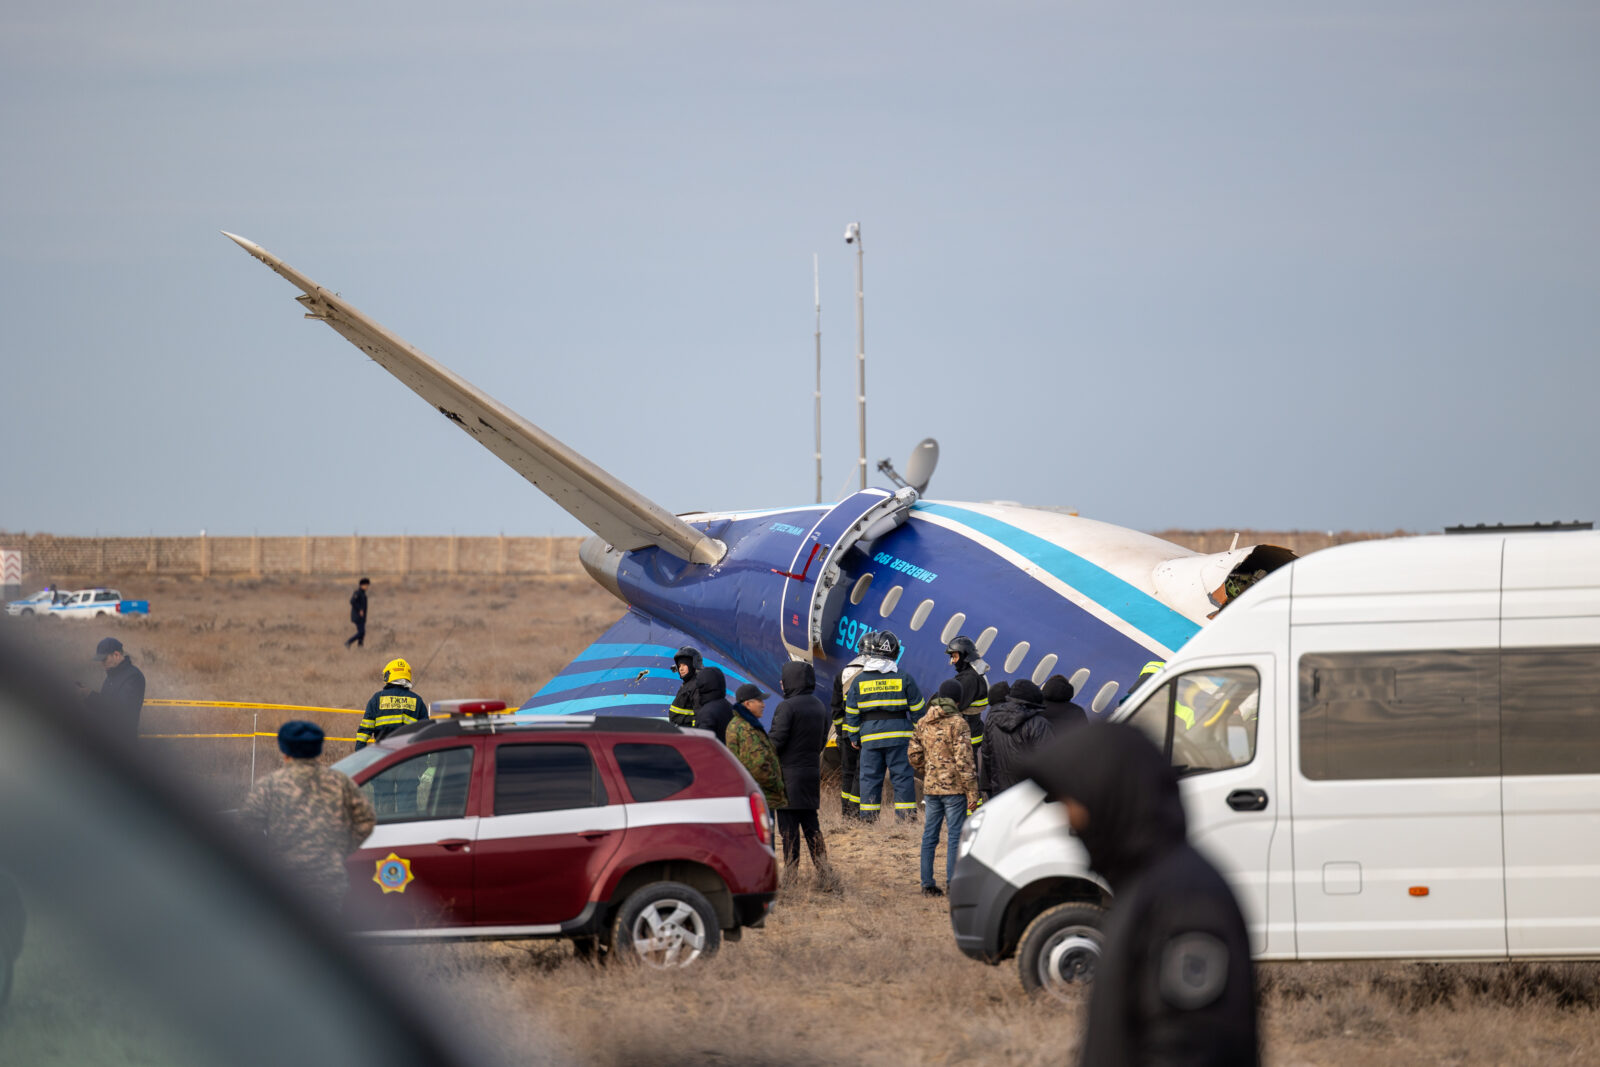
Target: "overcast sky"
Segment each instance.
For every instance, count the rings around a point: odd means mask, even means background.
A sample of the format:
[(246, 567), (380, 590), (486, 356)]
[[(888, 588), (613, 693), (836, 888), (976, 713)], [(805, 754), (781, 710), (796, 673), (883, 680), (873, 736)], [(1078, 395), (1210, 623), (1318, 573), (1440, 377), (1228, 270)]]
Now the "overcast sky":
[(856, 219), (864, 228), (870, 458), (897, 460), (930, 434), (944, 451), (930, 496), (1060, 505), (1135, 528), (1435, 529), (1454, 522), (1595, 519), (1600, 320), (1600, 8), (1591, 2), (1095, 3), (369, 3), (11, 0), (0, 9), (0, 337), (6, 401), (0, 424), (0, 528), (69, 534), (580, 533), (578, 524), (329, 329), (302, 318), (291, 288), (218, 234), (224, 228), (254, 239), (671, 510), (798, 505), (814, 498), (812, 253), (822, 261), (826, 496), (850, 488), (855, 459), (853, 254), (841, 234)]

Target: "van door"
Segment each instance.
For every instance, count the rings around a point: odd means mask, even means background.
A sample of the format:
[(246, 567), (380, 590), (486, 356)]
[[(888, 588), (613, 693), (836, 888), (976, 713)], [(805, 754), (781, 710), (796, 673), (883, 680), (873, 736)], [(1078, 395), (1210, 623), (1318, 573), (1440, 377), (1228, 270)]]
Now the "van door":
[(1498, 619), (1481, 618), (1431, 622), (1293, 626), (1290, 649), (1298, 669), (1294, 690), (1292, 791), (1297, 945), (1299, 957), (1494, 957), (1506, 955), (1505, 908), (1500, 805)]
[(1237, 898), (1250, 935), (1253, 955), (1267, 953), (1271, 920), (1269, 877), (1271, 850), (1281, 804), (1276, 771), (1273, 715), (1260, 715), (1261, 701), (1273, 691), (1274, 663), (1272, 655), (1233, 656), (1209, 666), (1203, 661), (1185, 662), (1185, 671), (1170, 678), (1127, 721), (1142, 728), (1167, 751), (1179, 776), (1190, 840), (1225, 875)]
[(1507, 537), (1504, 556), (1502, 613), (1502, 756), (1508, 950), (1514, 956), (1600, 955), (1600, 553), (1591, 534), (1565, 533)]

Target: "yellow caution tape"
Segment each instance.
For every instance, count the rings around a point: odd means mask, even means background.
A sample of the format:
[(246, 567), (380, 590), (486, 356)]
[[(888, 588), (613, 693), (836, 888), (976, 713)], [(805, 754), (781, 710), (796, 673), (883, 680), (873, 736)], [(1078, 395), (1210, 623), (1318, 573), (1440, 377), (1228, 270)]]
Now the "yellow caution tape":
[[(277, 738), (276, 732), (255, 732), (253, 733), (217, 733), (195, 734), (160, 734), (142, 733), (138, 735), (143, 739), (246, 739), (259, 737)], [(329, 741), (355, 742), (358, 738), (325, 737)]]
[(305, 711), (344, 714), (364, 714), (363, 709), (334, 708), (250, 702), (239, 702), (200, 700), (147, 699), (144, 706), (187, 707), (211, 707), (274, 710)]

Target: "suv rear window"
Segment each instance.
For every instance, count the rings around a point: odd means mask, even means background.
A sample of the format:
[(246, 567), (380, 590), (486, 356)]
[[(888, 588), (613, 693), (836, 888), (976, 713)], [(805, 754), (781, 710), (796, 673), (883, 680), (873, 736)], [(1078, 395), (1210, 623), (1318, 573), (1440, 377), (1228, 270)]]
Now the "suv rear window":
[(535, 743), (531, 744), (501, 744), (496, 751), (496, 770), (494, 794), (494, 815), (502, 815), (602, 806), (608, 803), (607, 795), (587, 746), (573, 743)]
[(621, 769), (628, 789), (636, 802), (649, 802), (662, 800), (684, 790), (694, 783), (693, 769), (676, 747), (666, 744), (622, 743), (615, 746), (614, 754)]

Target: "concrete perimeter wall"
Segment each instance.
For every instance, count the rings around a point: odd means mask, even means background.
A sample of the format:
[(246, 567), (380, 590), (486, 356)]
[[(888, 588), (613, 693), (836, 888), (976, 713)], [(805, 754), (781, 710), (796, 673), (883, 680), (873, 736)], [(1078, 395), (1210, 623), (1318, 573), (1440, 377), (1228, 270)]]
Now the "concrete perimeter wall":
[(23, 550), (26, 584), (66, 576), (146, 573), (160, 575), (255, 577), (278, 575), (490, 575), (539, 576), (583, 573), (576, 557), (581, 538), (410, 536), (186, 537), (80, 538), (0, 533), (0, 547)]
[[(170, 537), (80, 538), (0, 533), (0, 547), (23, 550), (25, 585), (66, 577), (135, 574), (235, 577), (282, 575), (483, 575), (541, 576), (583, 573), (576, 555), (581, 538), (412, 536)], [(1268, 543), (1288, 548), (1302, 555), (1337, 544), (1405, 534), (1349, 532), (1279, 532), (1241, 531), (1239, 544)], [(1234, 530), (1191, 531), (1165, 530), (1155, 535), (1201, 553), (1228, 550)]]

